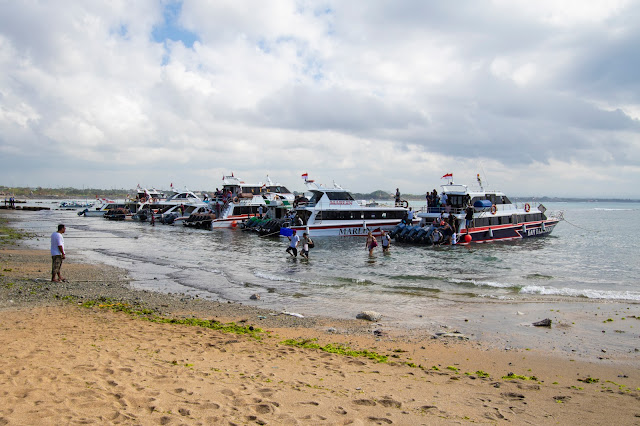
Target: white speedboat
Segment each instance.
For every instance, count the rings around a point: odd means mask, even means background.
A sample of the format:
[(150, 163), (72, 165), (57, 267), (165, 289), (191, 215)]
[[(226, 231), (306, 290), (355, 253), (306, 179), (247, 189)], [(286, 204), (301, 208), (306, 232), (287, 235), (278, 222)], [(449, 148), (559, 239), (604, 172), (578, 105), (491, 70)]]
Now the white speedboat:
[(79, 216), (90, 217), (103, 217), (108, 210), (116, 205), (116, 201), (105, 198), (97, 199), (93, 206), (85, 208), (85, 209), (77, 213)]
[[(142, 207), (142, 209), (151, 210), (155, 216), (156, 220), (162, 223), (171, 224), (184, 221), (192, 214), (198, 212), (203, 212), (210, 209), (209, 203), (203, 200), (194, 193), (185, 188), (185, 190), (179, 192), (175, 192), (166, 199)], [(150, 217), (148, 213), (146, 217)]]
[[(306, 232), (313, 236), (367, 236), (369, 231), (376, 235), (380, 235), (383, 231), (392, 229), (402, 221), (406, 219), (409, 209), (401, 206), (385, 206), (377, 204), (373, 205), (369, 203), (358, 203), (347, 190), (334, 183), (334, 187), (330, 188), (317, 184), (304, 175), (307, 188), (312, 195), (308, 202), (298, 202), (294, 208), (295, 216), (291, 227), (299, 233)], [(413, 217), (412, 221), (417, 223), (417, 219)]]
[[(496, 190), (485, 190), (478, 174), (478, 188), (471, 189), (464, 185), (454, 183), (451, 175), (444, 175), (450, 178), (448, 183), (441, 186), (440, 195), (444, 194), (446, 201), (444, 205), (440, 203), (422, 208), (417, 215), (421, 220), (421, 225), (408, 227), (399, 226), (389, 234), (398, 241), (425, 244), (445, 244), (453, 242), (459, 244), (480, 243), (496, 241), (505, 241), (549, 235), (561, 219), (561, 217), (553, 217), (549, 218), (545, 215), (546, 209), (542, 204), (535, 206), (531, 203), (514, 204), (503, 192)], [(467, 216), (469, 221), (467, 226)]]
[(285, 186), (272, 182), (267, 175), (266, 183), (249, 184), (242, 181), (233, 175), (223, 177), (223, 188), (210, 203), (212, 209), (215, 214), (216, 218), (211, 220), (211, 228), (229, 228), (234, 227), (246, 220), (259, 214), (261, 209), (264, 215), (268, 207), (275, 219), (283, 217), (292, 206), (295, 197)]
[(93, 202), (71, 201), (63, 201), (58, 204), (59, 209), (69, 210), (73, 210), (81, 208), (91, 208), (94, 204)]

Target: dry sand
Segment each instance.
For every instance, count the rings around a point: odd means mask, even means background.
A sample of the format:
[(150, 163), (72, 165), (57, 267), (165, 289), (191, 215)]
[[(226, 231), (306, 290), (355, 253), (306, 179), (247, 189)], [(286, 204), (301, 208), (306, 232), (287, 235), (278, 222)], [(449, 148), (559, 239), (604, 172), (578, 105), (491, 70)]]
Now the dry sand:
[[(501, 351), (478, 342), (437, 339), (419, 335), (407, 340), (391, 333), (375, 337), (365, 321), (340, 321), (323, 318), (306, 319), (277, 315), (237, 304), (221, 304), (128, 289), (124, 272), (103, 266), (64, 262), (63, 271), (70, 283), (49, 284), (50, 257), (46, 251), (0, 249), (0, 425), (63, 424), (419, 424), (485, 423), (546, 424), (640, 424), (640, 366), (636, 363), (587, 362), (530, 350)], [(102, 296), (132, 304), (139, 303), (172, 318), (194, 317), (232, 321), (263, 318), (252, 323), (265, 330), (260, 339), (193, 326), (154, 323), (107, 309), (80, 307), (77, 303)], [(386, 362), (287, 346), (281, 342), (288, 338), (302, 339), (317, 338), (320, 345), (337, 343), (390, 356)], [(534, 378), (530, 380), (502, 378), (510, 373)], [(326, 332), (332, 326), (337, 332)]]

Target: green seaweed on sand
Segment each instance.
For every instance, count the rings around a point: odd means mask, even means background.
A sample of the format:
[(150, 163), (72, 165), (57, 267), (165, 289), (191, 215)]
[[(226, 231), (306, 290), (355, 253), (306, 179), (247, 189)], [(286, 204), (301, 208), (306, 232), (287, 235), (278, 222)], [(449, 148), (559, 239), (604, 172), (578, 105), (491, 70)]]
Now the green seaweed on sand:
[(532, 376), (518, 375), (513, 373), (509, 373), (505, 376), (502, 376), (502, 379), (510, 380), (514, 379), (525, 380), (532, 380), (536, 381), (538, 380), (536, 376)]
[(0, 234), (3, 238), (0, 238), (0, 247), (8, 246), (12, 246), (16, 244), (21, 239), (33, 237), (34, 235), (21, 229), (16, 229), (8, 226), (9, 220), (3, 217), (0, 217)]
[(317, 343), (317, 339), (313, 339), (300, 339), (302, 340), (289, 339), (282, 341), (281, 344), (296, 347), (308, 349), (315, 349), (330, 353), (356, 357), (363, 357), (371, 359), (381, 363), (388, 362), (388, 356), (379, 354), (375, 352), (367, 350), (354, 350), (347, 346), (339, 344), (329, 344), (322, 346)]
[(154, 311), (143, 307), (139, 305), (135, 306), (127, 303), (113, 301), (106, 298), (98, 300), (91, 300), (81, 303), (80, 306), (87, 308), (109, 309), (116, 312), (120, 312), (146, 320), (155, 323), (173, 324), (200, 327), (220, 331), (225, 333), (229, 333), (241, 335), (246, 335), (259, 340), (264, 330), (250, 325), (240, 325), (233, 323), (224, 323), (214, 320), (195, 318), (170, 318), (156, 315)]

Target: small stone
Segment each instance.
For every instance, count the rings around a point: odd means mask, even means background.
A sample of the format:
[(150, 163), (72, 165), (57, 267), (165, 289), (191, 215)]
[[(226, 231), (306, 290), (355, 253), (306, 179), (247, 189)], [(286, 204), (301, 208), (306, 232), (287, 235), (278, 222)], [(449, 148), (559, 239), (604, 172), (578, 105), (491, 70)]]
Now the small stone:
[(256, 294), (251, 295), (250, 298), (252, 300), (260, 300), (260, 295), (256, 293)]
[(357, 320), (358, 319), (362, 319), (374, 322), (376, 322), (380, 320), (382, 316), (380, 313), (373, 311), (364, 311), (356, 315)]
[(333, 327), (331, 327), (327, 329), (327, 332), (330, 333), (336, 333), (337, 331), (337, 329)]
[(535, 322), (531, 325), (538, 327), (550, 327), (552, 323), (551, 319), (547, 318), (542, 320), (541, 321)]

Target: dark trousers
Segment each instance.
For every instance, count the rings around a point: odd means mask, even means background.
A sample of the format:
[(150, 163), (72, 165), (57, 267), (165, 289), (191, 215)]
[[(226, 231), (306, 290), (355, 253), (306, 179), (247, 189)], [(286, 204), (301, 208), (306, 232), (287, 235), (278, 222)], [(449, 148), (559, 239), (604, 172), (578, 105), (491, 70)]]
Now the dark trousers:
[(286, 249), (287, 254), (288, 253), (292, 253), (294, 257), (297, 257), (297, 248), (295, 247), (291, 247), (291, 246)]

